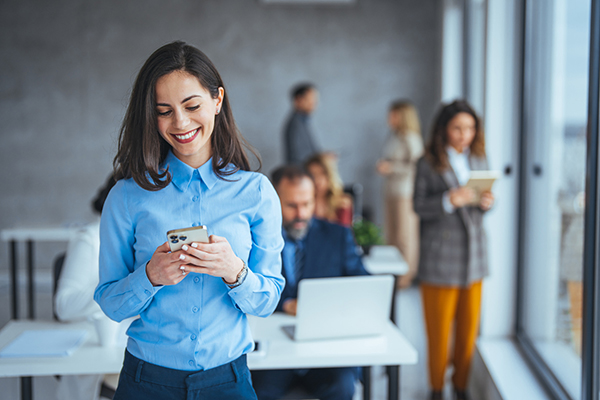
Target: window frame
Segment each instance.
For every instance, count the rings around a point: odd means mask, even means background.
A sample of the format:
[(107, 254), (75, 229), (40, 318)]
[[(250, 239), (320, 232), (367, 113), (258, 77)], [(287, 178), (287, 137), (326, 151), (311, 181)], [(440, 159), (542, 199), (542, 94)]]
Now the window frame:
[[(600, 144), (599, 140), (600, 74), (600, 0), (592, 0), (589, 77), (588, 88), (587, 150), (586, 169), (586, 194), (584, 248), (582, 355), (582, 380), (581, 399), (600, 400), (600, 315), (599, 301), (600, 297), (600, 227), (599, 164)], [(532, 0), (522, 0), (522, 45), (520, 93), (521, 104), (520, 127), (520, 155), (519, 192), (517, 269), (516, 329), (515, 336), (516, 342), (525, 359), (550, 396), (555, 399), (572, 399), (567, 391), (541, 356), (524, 330), (524, 301), (526, 261), (525, 249), (527, 222), (526, 214), (528, 197), (527, 180), (530, 166), (528, 160), (528, 129), (530, 122), (527, 117), (531, 115), (532, 102), (526, 89), (534, 79), (530, 65), (534, 56), (534, 16)]]
[(588, 144), (586, 183), (586, 206), (585, 213), (583, 297), (582, 358), (582, 399), (600, 400), (600, 309), (599, 305), (600, 295), (600, 270), (599, 266), (600, 250), (600, 209), (599, 182), (600, 176), (598, 170), (599, 166), (600, 84), (600, 0), (592, 0), (590, 35), (590, 49), (587, 138)]

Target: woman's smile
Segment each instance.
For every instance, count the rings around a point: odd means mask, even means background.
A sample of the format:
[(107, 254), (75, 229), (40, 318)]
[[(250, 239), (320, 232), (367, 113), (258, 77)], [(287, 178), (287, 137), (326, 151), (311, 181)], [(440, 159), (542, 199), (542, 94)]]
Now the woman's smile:
[(171, 134), (178, 142), (183, 144), (188, 143), (194, 140), (200, 128), (197, 128), (193, 130), (183, 134)]

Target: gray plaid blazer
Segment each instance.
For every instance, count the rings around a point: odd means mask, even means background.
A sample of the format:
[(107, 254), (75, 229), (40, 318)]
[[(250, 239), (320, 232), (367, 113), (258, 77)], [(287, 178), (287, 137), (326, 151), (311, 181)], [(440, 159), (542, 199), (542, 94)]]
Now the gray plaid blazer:
[[(439, 174), (423, 156), (417, 164), (413, 202), (415, 211), (420, 217), (421, 238), (420, 243), (420, 258), (418, 274), (420, 281), (433, 285), (456, 286), (465, 287), (488, 276), (487, 240), (483, 225), (483, 211), (478, 207), (462, 207), (449, 214), (444, 211), (442, 203), (443, 193), (460, 185), (451, 167)], [(472, 156), (469, 158), (471, 170), (488, 170), (487, 159)]]

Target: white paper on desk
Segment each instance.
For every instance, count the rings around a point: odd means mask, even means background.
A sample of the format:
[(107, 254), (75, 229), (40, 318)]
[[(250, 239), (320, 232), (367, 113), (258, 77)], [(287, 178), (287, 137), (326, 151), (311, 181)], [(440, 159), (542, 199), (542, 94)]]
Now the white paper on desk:
[(88, 333), (86, 330), (60, 329), (52, 329), (50, 330), (28, 330), (23, 332), (0, 351), (0, 357), (62, 357), (71, 355), (84, 341)]

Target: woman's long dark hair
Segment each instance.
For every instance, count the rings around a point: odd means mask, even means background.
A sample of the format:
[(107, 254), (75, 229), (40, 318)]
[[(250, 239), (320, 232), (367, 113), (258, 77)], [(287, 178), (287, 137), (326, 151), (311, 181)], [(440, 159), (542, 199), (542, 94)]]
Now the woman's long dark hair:
[(448, 123), (458, 114), (463, 112), (471, 115), (475, 121), (475, 135), (470, 147), (471, 154), (480, 157), (485, 157), (485, 139), (481, 120), (470, 105), (465, 100), (455, 100), (454, 102), (442, 106), (435, 117), (430, 140), (426, 149), (426, 156), (436, 171), (441, 172), (450, 167), (446, 150), (448, 145), (447, 130)]
[[(170, 150), (170, 146), (158, 132), (155, 87), (158, 79), (174, 71), (184, 71), (196, 77), (201, 85), (216, 99), (219, 93), (218, 89), (225, 86), (216, 68), (207, 56), (196, 48), (181, 41), (176, 41), (161, 47), (152, 54), (142, 67), (135, 81), (126, 113), (120, 132), (118, 150), (113, 163), (115, 179), (133, 178), (138, 185), (147, 190), (155, 191), (165, 188), (171, 181), (172, 177), (168, 170), (161, 171), (160, 167)], [(250, 165), (244, 148), (249, 149), (256, 157), (260, 166), (260, 159), (258, 155), (241, 135), (235, 123), (226, 90), (221, 110), (215, 118), (215, 125), (211, 137), (213, 155), (212, 164), (215, 173), (222, 179), (240, 170), (250, 171)], [(235, 168), (226, 168), (231, 163)]]

